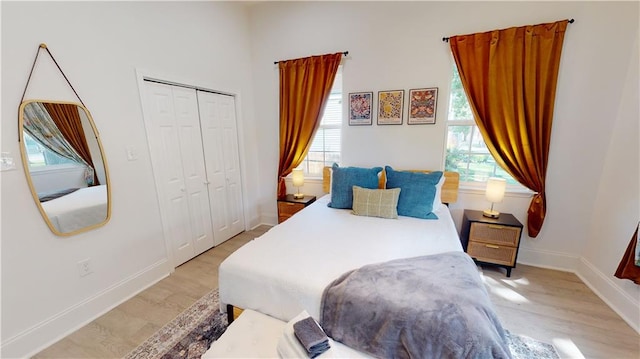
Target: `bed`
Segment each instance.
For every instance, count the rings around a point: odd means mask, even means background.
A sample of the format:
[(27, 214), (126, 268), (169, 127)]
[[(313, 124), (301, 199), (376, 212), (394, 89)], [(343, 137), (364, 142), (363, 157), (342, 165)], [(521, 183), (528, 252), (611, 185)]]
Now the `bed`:
[(81, 188), (70, 193), (41, 203), (42, 206), (53, 226), (61, 233), (67, 233), (106, 221), (108, 208), (107, 199), (106, 185), (100, 185), (89, 187)]
[[(329, 283), (347, 271), (369, 264), (402, 258), (446, 252), (463, 250), (454, 224), (447, 206), (441, 205), (433, 211), (439, 219), (431, 220), (402, 216), (394, 220), (352, 215), (351, 209), (335, 209), (327, 206), (332, 196), (327, 194), (283, 223), (272, 228), (265, 234), (241, 247), (221, 263), (219, 270), (219, 287), (221, 310), (227, 312), (227, 305), (245, 309), (253, 309), (287, 322), (301, 311), (306, 310), (315, 318), (319, 317), (322, 292)], [(451, 203), (457, 199), (458, 173), (445, 171), (441, 194), (442, 203)], [(323, 186), (326, 193), (330, 191), (331, 171), (325, 167)], [(384, 184), (386, 179), (383, 172), (378, 187)]]
[(285, 321), (289, 320), (304, 309), (318, 319), (322, 292), (327, 285), (346, 271), (368, 264), (406, 257), (450, 251), (463, 251), (447, 206), (436, 209), (439, 221), (429, 221), (408, 217), (400, 217), (396, 220), (384, 220), (377, 218), (352, 215), (348, 209), (334, 209), (327, 207), (330, 196), (326, 195), (293, 216), (283, 223), (274, 227), (260, 237), (246, 244), (231, 255), (219, 267), (219, 285), (221, 305), (225, 311), (227, 303), (237, 307), (253, 309)]
[[(329, 336), (350, 347), (376, 357), (479, 357), (510, 358), (505, 333), (496, 315), (473, 261), (463, 250), (447, 204), (457, 199), (457, 173), (418, 171), (395, 171), (391, 167), (362, 169), (365, 174), (344, 177), (343, 170), (334, 165), (330, 175), (325, 174), (325, 190), (330, 192), (282, 223), (237, 250), (224, 260), (219, 267), (219, 294), (221, 310), (233, 321), (235, 308), (249, 309), (286, 322), (303, 312), (318, 320)], [(362, 204), (363, 192), (367, 199), (364, 214)], [(392, 207), (394, 213), (387, 213), (383, 208)], [(428, 197), (419, 191), (428, 187)], [(353, 189), (349, 196), (345, 196), (345, 189)], [(384, 196), (395, 198), (389, 202)], [(354, 208), (339, 208), (344, 205)]]

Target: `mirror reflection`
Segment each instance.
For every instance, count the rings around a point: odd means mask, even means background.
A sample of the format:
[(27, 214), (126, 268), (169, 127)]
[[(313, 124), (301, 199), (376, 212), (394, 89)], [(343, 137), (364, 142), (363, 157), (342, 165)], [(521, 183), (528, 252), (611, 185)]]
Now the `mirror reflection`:
[(59, 235), (70, 235), (104, 225), (110, 217), (108, 174), (100, 142), (89, 112), (82, 104), (67, 102), (49, 102), (33, 100), (22, 103), (20, 107), (21, 149), (23, 162), (32, 193), (40, 211), (52, 231)]

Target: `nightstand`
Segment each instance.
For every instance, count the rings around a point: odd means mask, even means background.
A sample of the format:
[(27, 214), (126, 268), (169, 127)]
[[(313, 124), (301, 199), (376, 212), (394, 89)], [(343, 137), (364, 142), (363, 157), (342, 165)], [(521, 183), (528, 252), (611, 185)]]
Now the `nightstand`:
[(515, 268), (517, 257), (523, 226), (512, 214), (502, 212), (498, 218), (492, 218), (484, 217), (482, 211), (470, 210), (465, 210), (463, 217), (461, 229), (461, 240), (463, 248), (477, 263), (493, 264), (506, 268), (507, 272), (507, 277), (510, 277), (512, 268)]
[(296, 213), (312, 203), (316, 201), (316, 196), (305, 196), (300, 199), (295, 199), (293, 194), (288, 194), (284, 197), (278, 198), (278, 223), (281, 223)]

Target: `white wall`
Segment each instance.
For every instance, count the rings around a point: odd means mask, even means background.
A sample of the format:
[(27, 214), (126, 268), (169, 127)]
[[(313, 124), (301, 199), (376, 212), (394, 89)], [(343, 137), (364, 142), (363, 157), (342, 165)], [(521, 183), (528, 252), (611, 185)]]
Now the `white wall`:
[[(199, 85), (236, 91), (242, 104), (240, 118), (244, 158), (248, 208), (246, 215), (252, 225), (257, 224), (257, 208), (253, 206), (258, 176), (254, 172), (256, 158), (248, 28), (245, 4), (214, 2), (2, 2), (2, 68), (1, 151), (13, 153), (18, 169), (1, 173), (2, 217), (2, 298), (2, 357), (18, 357), (29, 356), (169, 273), (172, 268), (168, 265), (144, 126), (136, 76), (137, 68), (163, 73), (178, 79), (190, 79)], [(18, 106), (38, 45), (41, 41), (46, 43), (90, 111), (100, 133), (110, 172), (112, 191), (112, 219), (105, 227), (70, 237), (58, 237), (52, 234), (42, 219), (31, 197), (20, 163), (17, 136)], [(27, 98), (74, 100), (62, 77), (54, 71), (42, 72), (54, 68), (45, 52), (41, 52), (38, 63)], [(93, 273), (82, 278), (78, 276), (77, 262), (90, 257)], [(125, 149), (131, 145), (138, 151), (138, 161), (127, 161)]]
[[(637, 122), (638, 95), (628, 81), (637, 82), (637, 72), (630, 71), (630, 63), (637, 67), (639, 57), (631, 52), (638, 33), (638, 2), (264, 2), (252, 6), (250, 12), (252, 60), (256, 98), (256, 108), (260, 108), (259, 136), (261, 185), (260, 209), (265, 221), (276, 221), (275, 195), (278, 158), (278, 71), (273, 61), (348, 50), (350, 55), (343, 61), (343, 92), (439, 87), (436, 125), (412, 126), (396, 126), (343, 126), (343, 165), (391, 165), (398, 168), (442, 168), (450, 76), (452, 67), (451, 51), (441, 37), (574, 18), (576, 22), (569, 25), (566, 33), (559, 76), (547, 179), (548, 210), (546, 220), (538, 237), (533, 240), (524, 234), (518, 262), (575, 271), (587, 279), (585, 265), (591, 275), (608, 279), (590, 284), (599, 292), (615, 292), (625, 298), (613, 306), (637, 331), (640, 326), (638, 287), (613, 279), (612, 274), (628, 241), (629, 222), (638, 221), (638, 190), (626, 182), (638, 184), (637, 160), (629, 159), (623, 170), (617, 162), (638, 151), (616, 142), (638, 132), (627, 131), (632, 117)], [(488, 205), (479, 191), (462, 191), (458, 202), (450, 208), (459, 223), (463, 208), (482, 209)], [(512, 213), (525, 224), (529, 197), (512, 194), (496, 209)], [(637, 204), (623, 206), (606, 196), (613, 186), (621, 198)], [(614, 167), (616, 175), (632, 173), (622, 186), (611, 177)], [(304, 193), (320, 192), (319, 185), (309, 184), (304, 187)], [(624, 221), (615, 216), (623, 207), (628, 211)], [(614, 211), (603, 217), (599, 211), (605, 205)], [(596, 236), (598, 232), (617, 237), (615, 241)], [(601, 247), (606, 247), (611, 254), (599, 257)], [(637, 146), (637, 136), (630, 138)]]
[[(588, 232), (579, 271), (584, 280), (589, 282), (605, 301), (611, 305), (623, 309), (621, 315), (636, 323), (640, 320), (640, 309), (637, 302), (640, 297), (640, 287), (629, 280), (621, 280), (612, 276), (616, 269), (639, 221), (640, 176), (639, 172), (640, 150), (638, 141), (640, 128), (639, 123), (640, 116), (638, 102), (640, 95), (638, 87), (640, 59), (638, 52), (638, 34), (632, 46), (633, 54), (629, 63), (626, 79), (621, 86), (623, 90), (618, 111), (611, 113), (610, 118), (613, 128), (609, 142), (603, 150), (606, 159), (600, 172), (595, 175), (600, 181), (588, 228)], [(612, 287), (614, 291), (606, 291), (601, 288)]]

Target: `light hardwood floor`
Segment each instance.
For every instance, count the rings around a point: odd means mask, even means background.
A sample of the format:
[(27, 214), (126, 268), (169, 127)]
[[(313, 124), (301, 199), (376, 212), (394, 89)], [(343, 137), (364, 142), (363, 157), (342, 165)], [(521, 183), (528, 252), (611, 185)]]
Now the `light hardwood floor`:
[[(600, 299), (574, 274), (529, 266), (519, 264), (513, 271), (511, 278), (506, 278), (503, 269), (487, 266), (483, 267), (483, 277), (503, 326), (513, 332), (554, 344), (562, 358), (640, 359), (640, 336)], [(210, 250), (177, 268), (173, 274), (36, 355), (35, 358), (120, 358), (132, 350), (202, 296), (217, 287), (218, 266), (228, 255), (244, 244), (268, 230), (269, 226), (261, 226), (253, 230), (239, 235), (217, 247)]]
[(270, 226), (261, 226), (251, 231), (245, 232), (204, 253), (176, 268), (174, 273), (120, 305), (36, 355), (35, 358), (119, 358), (123, 357), (200, 298), (213, 289), (218, 287), (218, 265), (230, 254), (241, 246), (267, 231)]

